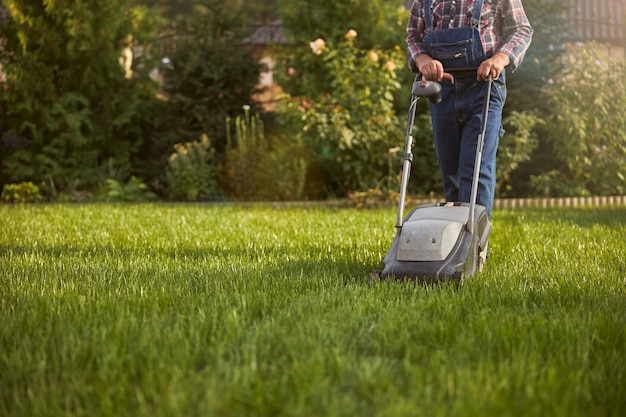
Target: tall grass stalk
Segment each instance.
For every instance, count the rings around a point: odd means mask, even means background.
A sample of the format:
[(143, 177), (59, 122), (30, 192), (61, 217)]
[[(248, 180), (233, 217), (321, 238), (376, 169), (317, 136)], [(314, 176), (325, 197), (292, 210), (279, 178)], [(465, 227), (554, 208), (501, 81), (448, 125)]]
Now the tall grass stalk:
[(626, 409), (626, 208), (495, 211), (490, 256), (486, 270), (458, 286), (444, 284), (430, 287), (398, 282), (369, 282), (370, 270), (377, 269), (393, 238), (394, 208), (368, 210), (148, 204), (144, 205), (64, 205), (0, 206), (0, 416), (478, 416), (622, 416)]

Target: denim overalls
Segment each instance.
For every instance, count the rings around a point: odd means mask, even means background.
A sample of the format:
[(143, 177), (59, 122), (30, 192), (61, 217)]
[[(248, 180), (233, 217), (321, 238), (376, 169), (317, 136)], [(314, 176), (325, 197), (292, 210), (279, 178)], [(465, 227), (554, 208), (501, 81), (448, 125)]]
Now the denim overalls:
[[(460, 69), (477, 68), (485, 58), (479, 32), (480, 12), (483, 0), (475, 1), (471, 27), (433, 31), (432, 19), (430, 8), (431, 0), (425, 0), (425, 11), (426, 33), (424, 40), (432, 58), (439, 60), (443, 63), (445, 71), (453, 73), (455, 77), (455, 84), (446, 81), (442, 81), (442, 101), (437, 104), (429, 104), (433, 127), (435, 149), (443, 182), (445, 200), (450, 201), (469, 202), (470, 198), (473, 172), (478, 139), (482, 123), (482, 112), (486, 82), (476, 80), (476, 71), (457, 71)], [(490, 101), (487, 126), (480, 170), (477, 203), (485, 207), (490, 218), (494, 198), (496, 181), (496, 155), (499, 137), (504, 133), (501, 126), (502, 118), (502, 109), (506, 98), (505, 71), (502, 71), (500, 77), (494, 81)]]
[[(466, 27), (447, 28), (440, 30), (434, 30), (431, 11), (431, 0), (425, 0), (424, 5), (425, 10), (424, 19), (426, 28), (425, 35), (423, 40), (427, 47), (429, 56), (443, 63), (444, 70), (475, 68), (486, 58), (481, 41), (479, 30), (479, 26), (483, 0), (476, 0), (473, 9), (472, 17), (470, 19), (470, 26)], [(444, 14), (449, 15), (450, 11), (444, 9)], [(450, 23), (444, 22), (444, 26)], [(449, 16), (443, 16), (444, 19)], [(451, 7), (455, 7), (454, 3)]]

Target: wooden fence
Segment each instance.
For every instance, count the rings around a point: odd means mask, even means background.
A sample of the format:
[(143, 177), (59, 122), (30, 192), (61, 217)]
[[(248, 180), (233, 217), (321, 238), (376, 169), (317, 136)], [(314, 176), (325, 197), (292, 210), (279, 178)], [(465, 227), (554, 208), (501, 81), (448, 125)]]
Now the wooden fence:
[(595, 196), (591, 197), (574, 197), (552, 198), (542, 198), (496, 199), (494, 202), (494, 209), (510, 209), (530, 207), (548, 208), (553, 207), (572, 207), (595, 206), (609, 206), (626, 205), (626, 196)]
[[(494, 199), (493, 210), (507, 210), (525, 208), (579, 207), (626, 206), (626, 195), (620, 196), (565, 197), (561, 198), (506, 198)], [(340, 208), (354, 207), (363, 208), (390, 207), (398, 204), (388, 200), (381, 200), (380, 194), (372, 195), (360, 192), (358, 196), (348, 199), (317, 201), (264, 202), (212, 203), (210, 204), (233, 204), (246, 206), (263, 205), (269, 205), (277, 208), (282, 207), (301, 207), (305, 208), (322, 206)], [(429, 203), (440, 203), (445, 201), (441, 198), (419, 198), (415, 199), (408, 197), (406, 203), (406, 209)]]
[[(508, 209), (528, 208), (532, 207), (539, 208), (564, 207), (606, 206), (617, 206), (626, 205), (626, 196), (592, 196), (588, 197), (574, 197), (552, 198), (506, 198), (494, 199), (493, 210)], [(439, 199), (409, 199), (406, 206), (415, 206), (428, 203), (444, 201)]]

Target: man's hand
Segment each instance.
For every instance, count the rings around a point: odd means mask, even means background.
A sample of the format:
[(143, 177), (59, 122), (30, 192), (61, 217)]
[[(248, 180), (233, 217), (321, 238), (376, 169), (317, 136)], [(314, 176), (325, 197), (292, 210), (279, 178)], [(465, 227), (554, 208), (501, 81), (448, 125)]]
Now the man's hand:
[(439, 82), (445, 79), (453, 83), (454, 79), (452, 75), (448, 73), (444, 72), (442, 63), (440, 61), (432, 59), (429, 55), (424, 54), (417, 57), (415, 61), (415, 64), (419, 71), (425, 79)]
[(486, 60), (482, 62), (477, 71), (477, 80), (485, 80), (491, 75), (494, 81), (499, 78), (500, 74), (509, 63), (510, 61), (509, 56), (501, 52), (496, 52), (493, 56)]

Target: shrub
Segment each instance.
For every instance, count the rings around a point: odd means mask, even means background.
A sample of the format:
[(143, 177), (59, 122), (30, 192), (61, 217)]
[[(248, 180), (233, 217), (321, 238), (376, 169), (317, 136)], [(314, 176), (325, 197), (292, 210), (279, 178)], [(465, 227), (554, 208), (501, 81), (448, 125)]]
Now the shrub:
[[(229, 196), (239, 200), (279, 201), (300, 200), (306, 198), (305, 187), (309, 164), (308, 154), (303, 143), (277, 134), (270, 138), (266, 137), (264, 124), (258, 115), (251, 115), (251, 106), (244, 106), (244, 115), (236, 117), (234, 121), (227, 119), (228, 128), (227, 143), (224, 160), (222, 180)], [(234, 138), (232, 133), (233, 127), (235, 132)]]
[(219, 173), (219, 164), (217, 160), (215, 150), (208, 136), (203, 134), (199, 140), (174, 145), (175, 152), (170, 155), (166, 172), (166, 177), (170, 198), (177, 200), (196, 201), (217, 200), (221, 194), (217, 180)]
[(308, 198), (305, 188), (307, 176), (309, 169), (309, 159), (307, 155), (306, 149), (302, 143), (281, 137), (275, 137), (271, 142), (271, 148), (265, 153), (261, 163), (261, 171), (264, 176), (264, 184), (259, 190), (259, 198), (263, 200), (276, 200), (285, 201), (302, 200)]
[[(283, 35), (289, 45), (307, 45), (309, 41), (323, 35), (325, 41), (333, 48), (345, 38), (346, 28), (352, 28), (358, 35), (360, 48), (367, 50), (378, 48), (391, 51), (401, 39), (397, 36), (405, 30), (409, 12), (398, 2), (383, 0), (352, 0), (348, 3), (344, 1), (312, 0), (278, 0), (278, 14), (282, 21)], [(307, 52), (306, 48), (287, 48), (281, 51), (275, 74), (276, 78), (285, 91), (292, 95), (314, 97), (321, 88), (327, 88), (331, 80), (325, 64), (317, 57)], [(295, 69), (297, 76), (290, 75)], [(410, 73), (405, 70), (402, 75)]]
[(100, 199), (107, 202), (142, 202), (154, 200), (157, 198), (156, 194), (149, 190), (148, 186), (140, 179), (132, 175), (128, 182), (125, 183), (111, 178), (106, 180), (106, 185), (100, 189)]
[[(554, 115), (547, 123), (549, 138), (553, 145), (555, 154), (566, 166), (563, 172), (542, 176), (542, 186), (545, 190), (545, 181), (551, 178), (558, 182), (565, 178), (571, 183), (570, 190), (579, 190), (577, 194), (605, 195), (626, 193), (626, 112), (626, 60), (622, 57), (607, 57), (601, 51), (601, 45), (595, 43), (571, 45), (564, 57), (563, 71), (545, 86), (544, 95), (552, 110)], [(560, 184), (553, 184), (552, 190), (560, 189)]]
[(560, 171), (555, 169), (550, 171), (535, 175), (530, 175), (529, 183), (533, 191), (533, 195), (541, 197), (566, 196), (589, 196), (590, 194), (588, 190), (586, 190), (582, 184), (564, 174)]
[(387, 183), (388, 165), (387, 150), (398, 145), (395, 139), (404, 131), (393, 107), (394, 94), (400, 86), (396, 76), (396, 69), (403, 66), (404, 54), (399, 47), (389, 53), (374, 49), (362, 50), (356, 46), (356, 32), (352, 30), (347, 32), (345, 38), (336, 48), (330, 48), (321, 38), (311, 43), (313, 54), (317, 56), (328, 80), (328, 85), (320, 85), (319, 93), (313, 97), (300, 96), (296, 97), (286, 96), (278, 109), (280, 122), (285, 130), (297, 141), (301, 141), (311, 148), (317, 156), (317, 162), (324, 172), (324, 182), (329, 188), (331, 194), (347, 195), (352, 191), (364, 191)]
[(40, 193), (39, 187), (31, 182), (23, 182), (15, 184), (8, 184), (4, 185), (1, 196), (3, 202), (10, 203), (29, 203), (38, 202), (43, 199)]
[(538, 140), (534, 130), (536, 126), (543, 123), (536, 114), (527, 111), (523, 112), (513, 111), (503, 119), (503, 123), (506, 133), (500, 140), (498, 148), (497, 159), (497, 172), (496, 177), (497, 181), (496, 186), (498, 193), (504, 195), (513, 188), (510, 184), (512, 173), (518, 168), (520, 164), (530, 160), (532, 152), (537, 148)]

